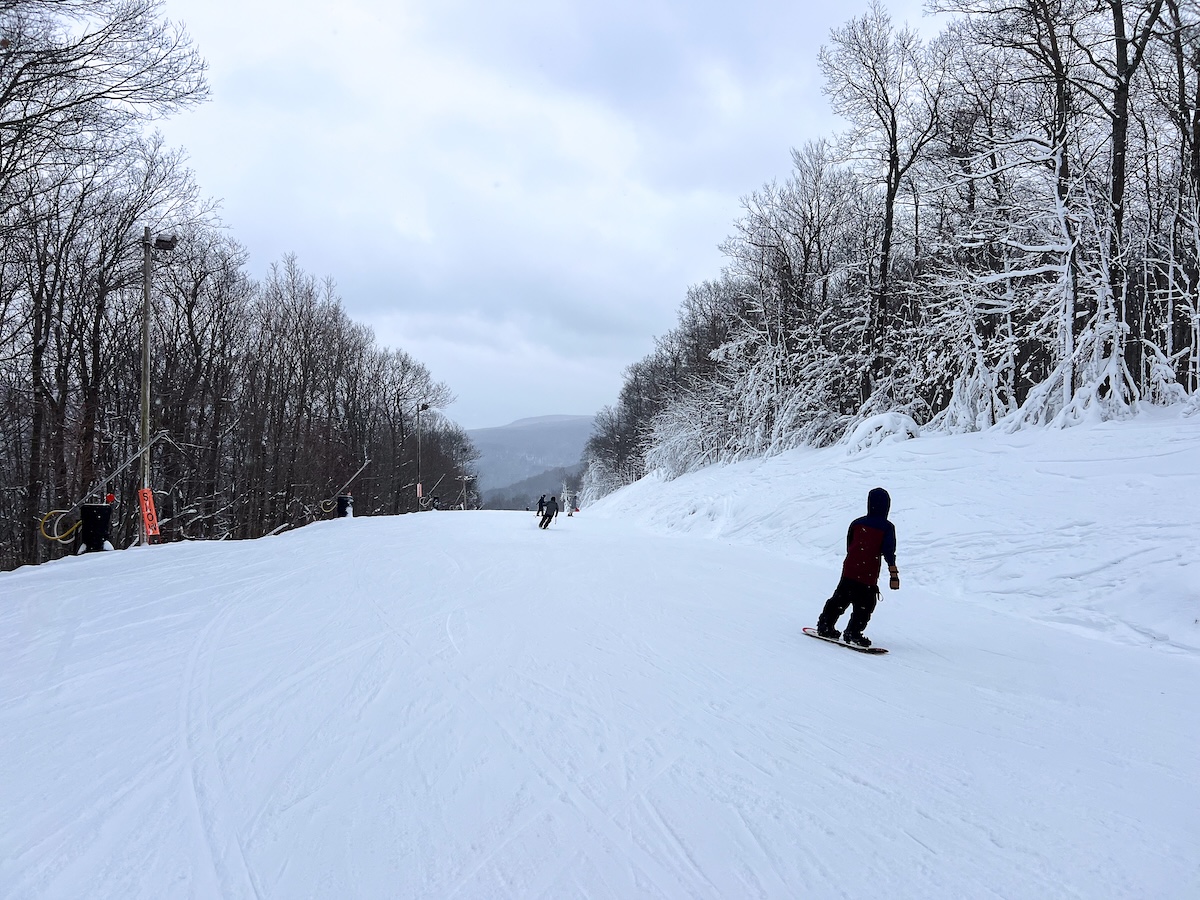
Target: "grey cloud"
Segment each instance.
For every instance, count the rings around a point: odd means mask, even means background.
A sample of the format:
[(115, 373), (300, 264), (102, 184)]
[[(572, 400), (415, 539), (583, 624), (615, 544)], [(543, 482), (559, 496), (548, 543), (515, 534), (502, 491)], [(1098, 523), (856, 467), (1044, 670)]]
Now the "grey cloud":
[[(168, 138), (187, 147), (202, 189), (222, 199), (231, 232), (248, 246), (255, 275), (289, 251), (307, 271), (335, 278), (349, 314), (374, 325), (381, 341), (411, 351), (457, 392), (464, 423), (475, 427), (551, 412), (586, 413), (615, 399), (622, 369), (651, 349), (654, 335), (668, 330), (689, 283), (718, 276), (722, 261), (716, 246), (729, 234), (741, 196), (788, 172), (790, 147), (833, 130), (815, 64), (816, 51), (831, 27), (866, 7), (866, 1), (837, 9), (773, 0), (734, 4), (712, 0), (619, 0), (603, 3), (568, 0), (349, 0), (332, 10), (315, 0), (168, 0), (168, 14), (185, 22), (212, 63), (214, 102), (163, 126)], [(895, 17), (918, 15), (916, 2)]]

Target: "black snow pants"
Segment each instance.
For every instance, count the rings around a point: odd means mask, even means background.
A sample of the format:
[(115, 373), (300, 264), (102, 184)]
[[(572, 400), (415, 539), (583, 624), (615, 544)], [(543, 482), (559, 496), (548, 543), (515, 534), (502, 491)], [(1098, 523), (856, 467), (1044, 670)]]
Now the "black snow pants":
[(542, 518), (538, 526), (543, 529), (548, 529), (549, 526), (554, 517), (552, 513), (545, 513)]
[(866, 585), (852, 579), (843, 577), (839, 582), (834, 593), (827, 602), (818, 620), (818, 629), (835, 628), (838, 620), (850, 606), (854, 607), (845, 630), (846, 634), (862, 634), (868, 623), (875, 609), (878, 597), (878, 587)]

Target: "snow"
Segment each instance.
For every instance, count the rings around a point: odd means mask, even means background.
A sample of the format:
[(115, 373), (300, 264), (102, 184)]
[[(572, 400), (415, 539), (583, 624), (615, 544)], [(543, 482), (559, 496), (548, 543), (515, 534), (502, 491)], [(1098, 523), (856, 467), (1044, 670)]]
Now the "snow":
[[(6, 897), (590, 897), (1189, 898), (1200, 896), (1200, 729), (1195, 688), (1200, 671), (1200, 542), (1193, 525), (1200, 492), (1200, 418), (1166, 413), (1102, 426), (886, 441), (864, 450), (843, 446), (705, 470), (668, 483), (651, 478), (541, 532), (532, 513), (453, 512), (330, 521), (255, 542), (179, 544), (80, 557), (0, 575), (0, 894)], [(845, 528), (877, 483), (892, 492), (903, 590), (886, 593), (867, 633), (892, 653), (868, 658), (802, 636), (836, 583)]]
[(970, 601), (1119, 641), (1200, 653), (1200, 529), (1195, 525), (1200, 504), (1200, 415), (1184, 415), (1177, 409), (1147, 411), (1135, 421), (1088, 424), (1069, 429), (1033, 428), (1006, 435), (1001, 429), (965, 435), (928, 434), (907, 441), (903, 416), (866, 421), (847, 446), (792, 452), (773, 458), (702, 470), (665, 484), (651, 477), (601, 502), (593, 512), (661, 530), (761, 546), (832, 569), (839, 567), (848, 521), (866, 512), (867, 491), (881, 485), (891, 493), (902, 585), (952, 601)]
[(906, 414), (895, 412), (889, 412), (869, 417), (860, 422), (840, 443), (850, 448), (851, 452), (862, 452), (885, 441), (898, 441), (910, 439), (919, 436), (920, 429), (916, 422)]

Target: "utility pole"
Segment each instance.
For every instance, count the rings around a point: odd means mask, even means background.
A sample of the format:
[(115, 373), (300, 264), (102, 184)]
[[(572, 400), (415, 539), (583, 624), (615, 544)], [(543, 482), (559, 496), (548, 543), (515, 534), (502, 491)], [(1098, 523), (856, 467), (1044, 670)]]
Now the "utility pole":
[(417, 444), (417, 475), (416, 494), (418, 501), (418, 512), (421, 507), (422, 492), (421, 469), (421, 424), (420, 415), (422, 411), (429, 409), (429, 404), (425, 402), (418, 402), (416, 410)]
[[(141, 405), (141, 488), (147, 491), (150, 487), (150, 362), (152, 249), (170, 251), (176, 247), (176, 236), (160, 237), (152, 241), (150, 227), (145, 225), (142, 239), (143, 251), (143, 287), (142, 342)], [(140, 531), (141, 545), (149, 545), (149, 540), (145, 516), (143, 514)]]
[[(143, 248), (143, 300), (142, 323), (141, 396), (141, 489), (149, 489), (150, 485), (150, 341), (150, 324), (151, 234), (149, 226), (145, 226), (142, 240)], [(141, 520), (141, 544), (144, 546), (150, 544), (144, 515)]]
[(465, 511), (466, 507), (465, 505), (467, 497), (467, 484), (471, 477), (466, 471), (467, 453), (469, 448), (463, 447), (461, 451), (460, 463), (462, 474), (458, 475), (458, 480), (462, 481), (462, 489), (460, 505), (460, 509)]

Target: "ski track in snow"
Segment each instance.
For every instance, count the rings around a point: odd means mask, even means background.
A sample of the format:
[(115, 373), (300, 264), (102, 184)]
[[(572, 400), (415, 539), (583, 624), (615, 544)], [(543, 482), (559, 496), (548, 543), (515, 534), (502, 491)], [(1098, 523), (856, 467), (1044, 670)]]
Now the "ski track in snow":
[[(1198, 550), (1171, 520), (1133, 519), (1119, 542), (1102, 536), (1112, 523), (1076, 499), (1048, 498), (1054, 513), (1027, 504), (1029, 487), (1011, 485), (1015, 513), (976, 517), (951, 478), (926, 504), (939, 518), (899, 508), (906, 588), (881, 602), (870, 630), (889, 656), (860, 657), (803, 636), (837, 578), (836, 547), (846, 514), (826, 508), (849, 481), (880, 481), (885, 452), (866, 476), (851, 456), (817, 479), (793, 478), (786, 501), (763, 506), (759, 491), (780, 490), (779, 466), (811, 465), (808, 455), (708, 472), (667, 485), (644, 484), (541, 532), (526, 513), (448, 513), (328, 522), (253, 543), (175, 545), (90, 556), (0, 575), (0, 641), (8, 650), (0, 676), (0, 895), (7, 897), (701, 897), (868, 897), (911, 898), (1191, 898), (1200, 896), (1196, 689), (1200, 660), (1175, 611), (1155, 608), (1152, 624), (1089, 596), (1170, 572)], [(1055, 441), (1055, 456), (1041, 467), (1070, 474), (1130, 456), (1126, 448), (1101, 444), (1098, 461)], [(1077, 587), (1050, 601), (997, 611), (996, 599), (1048, 581)], [(961, 455), (930, 455), (940, 478), (986, 454), (1007, 461), (992, 445), (969, 442)], [(1129, 490), (1182, 490), (1153, 466), (1124, 478)], [(918, 566), (949, 552), (965, 556), (944, 584)], [(994, 575), (979, 603), (962, 602), (954, 584)], [(805, 561), (810, 543), (829, 531), (836, 551), (825, 560)], [(1115, 488), (1102, 499), (1126, 514), (1134, 505)], [(1000, 545), (1012, 538), (1022, 559), (1015, 565)], [(1155, 453), (1159, 465), (1176, 467), (1175, 451)], [(1050, 534), (1022, 533), (1050, 517)], [(738, 492), (721, 494), (719, 479), (737, 480)]]
[(197, 826), (208, 848), (217, 893), (225, 897), (260, 896), (248, 868), (240, 837), (228, 811), (227, 789), (216, 764), (216, 751), (209, 714), (208, 696), (212, 675), (214, 649), (234, 608), (226, 604), (213, 618), (200, 635), (188, 660), (179, 707), (180, 745), (187, 758), (186, 777), (192, 782), (188, 798), (194, 809)]

